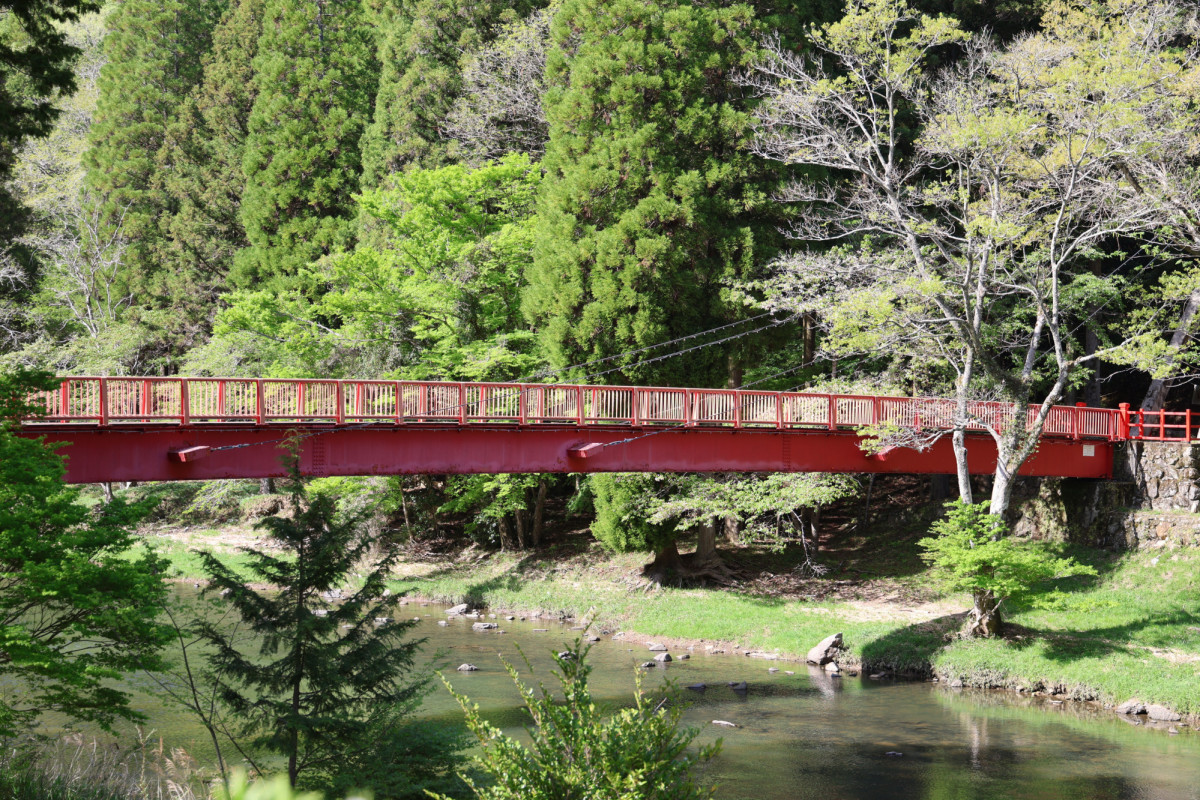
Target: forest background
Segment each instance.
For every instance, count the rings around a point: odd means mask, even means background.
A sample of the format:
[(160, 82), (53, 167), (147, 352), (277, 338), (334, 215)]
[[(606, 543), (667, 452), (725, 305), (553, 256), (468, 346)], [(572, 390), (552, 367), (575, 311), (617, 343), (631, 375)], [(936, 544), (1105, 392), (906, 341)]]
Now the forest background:
[[(464, 2), (460, 0), (127, 0), (104, 3), (33, 3), (62, 17), (39, 34), (54, 39), (51, 76), (16, 67), (5, 72), (5, 102), (30, 110), (30, 128), (12, 131), (0, 163), (8, 231), (0, 272), (0, 362), (68, 373), (562, 381), (854, 391), (1070, 403), (1165, 402), (1163, 374), (1186, 372), (1185, 344), (1200, 294), (1191, 264), (1196, 244), (1190, 10), (1147, 3), (867, 3), (857, 8), (881, 38), (867, 46), (813, 33), (848, 9), (823, 2)], [(809, 512), (857, 489), (838, 477), (569, 479), (518, 475), (383, 481), (394, 514), (456, 515), (475, 539), (507, 547), (536, 546), (541, 541), (547, 497), (572, 496), (575, 508), (597, 507), (596, 533), (617, 549), (652, 549), (669, 569), (678, 528), (725, 529), (731, 538), (779, 534), (785, 524), (753, 525), (766, 511), (785, 508), (789, 533), (803, 534)], [(1012, 158), (992, 145), (1030, 107), (999, 107), (1005, 66), (1027, 49), (1062, 47), (1074, 54), (1031, 75), (1061, 96), (1080, 96), (1060, 73), (1092, 69), (1109, 135), (1118, 112), (1160, 135), (1164, 149), (1125, 138), (1094, 161), (1091, 191), (1123, 206), (1119, 219), (1089, 195), (1044, 196), (1017, 181), (990, 186), (960, 182), (973, 164)], [(815, 150), (793, 104), (801, 56), (819, 51), (836, 72), (888, 52), (912, 61), (912, 81), (871, 86), (899, 103), (885, 126), (900, 170), (894, 186), (918, 199), (889, 223), (853, 189), (871, 170)], [(957, 247), (969, 266), (980, 238), (1020, 268), (1001, 275), (975, 328), (929, 332), (919, 320), (956, 276), (897, 258), (890, 244), (924, 236), (914, 253)], [(1033, 252), (1029, 243), (1048, 238), (1044, 207), (982, 222), (975, 207), (1023, 194), (1096, 224), (1075, 231), (1065, 254)], [(926, 102), (954, 71), (987, 73), (992, 84), (951, 94), (984, 102), (970, 126), (945, 127), (957, 111)], [(1147, 20), (1156, 33), (1136, 64), (1117, 63), (1122, 31)], [(34, 52), (39, 33), (7, 10), (0, 23), (11, 53)], [(1018, 178), (1041, 180), (1028, 153), (1069, 151), (1079, 131), (1027, 143)], [(871, 277), (852, 265), (847, 246), (887, 267)], [(1043, 314), (1042, 286), (1053, 284), (1053, 314)], [(957, 209), (945, 201), (957, 179), (965, 200)], [(927, 236), (949, 219), (949, 237)]]

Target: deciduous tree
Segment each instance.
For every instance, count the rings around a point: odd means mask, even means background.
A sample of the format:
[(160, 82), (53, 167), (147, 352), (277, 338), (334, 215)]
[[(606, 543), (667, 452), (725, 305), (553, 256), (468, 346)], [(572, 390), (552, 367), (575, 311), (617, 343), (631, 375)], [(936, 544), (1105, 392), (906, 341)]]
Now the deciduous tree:
[(93, 510), (79, 502), (79, 489), (65, 485), (62, 458), (40, 440), (17, 435), (21, 420), (45, 406), (30, 402), (33, 392), (55, 388), (58, 383), (45, 373), (20, 371), (0, 374), (0, 737), (24, 732), (44, 713), (59, 713), (106, 727), (119, 719), (141, 720), (126, 691), (112, 683), (126, 671), (161, 666), (160, 649), (170, 638), (169, 630), (156, 619), (167, 591), (161, 576), (165, 563), (142, 544), (132, 529), (149, 508), (116, 500)]
[[(952, 371), (955, 386), (954, 439), (961, 497), (971, 499), (964, 431), (971, 425), (987, 430), (1000, 452), (991, 489), (990, 512), (1006, 512), (1017, 472), (1036, 447), (1047, 419), (1080, 367), (1098, 359), (1134, 358), (1133, 342), (1157, 352), (1147, 333), (1086, 353), (1073, 337), (1072, 324), (1100, 300), (1120, 291), (1120, 275), (1094, 275), (1089, 262), (1116, 238), (1150, 230), (1164, 219), (1156, 203), (1141, 193), (1119, 164), (1134, 155), (1155, 158), (1185, 119), (1147, 116), (1147, 74), (1133, 57), (1075, 62), (1070, 44), (1079, 31), (1062, 25), (1047, 39), (1026, 35), (1004, 48), (964, 32), (952, 18), (921, 15), (897, 0), (870, 0), (848, 10), (843, 20), (812, 31), (813, 57), (800, 57), (773, 46), (750, 82), (767, 99), (759, 111), (756, 150), (768, 158), (834, 170), (847, 179), (793, 186), (790, 198), (799, 204), (796, 236), (825, 246), (798, 250), (779, 263), (768, 307), (821, 314), (832, 352), (907, 352)], [(930, 65), (931, 55), (950, 48), (964, 51), (959, 65), (939, 72)], [(992, 398), (1013, 403), (1009, 412), (975, 402)], [(1046, 20), (1054, 25), (1057, 4)]]

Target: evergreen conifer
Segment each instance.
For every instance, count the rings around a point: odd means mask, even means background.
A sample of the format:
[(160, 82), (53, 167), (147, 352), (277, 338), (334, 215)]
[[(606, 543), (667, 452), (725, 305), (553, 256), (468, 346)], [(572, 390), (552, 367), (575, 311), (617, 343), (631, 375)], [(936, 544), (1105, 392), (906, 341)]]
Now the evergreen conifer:
[[(401, 596), (385, 593), (385, 579), (397, 560), (394, 551), (375, 561), (358, 589), (337, 597), (376, 544), (359, 516), (339, 514), (334, 496), (306, 491), (291, 457), (290, 516), (265, 518), (258, 525), (283, 551), (246, 548), (248, 581), (210, 553), (201, 554), (211, 591), (221, 594), (259, 642), (256, 652), (244, 652), (228, 630), (202, 622), (196, 627), (213, 648), (209, 660), (211, 672), (223, 681), (219, 695), (229, 718), (241, 721), (242, 749), (282, 755), (291, 786), (335, 791), (368, 788), (386, 797), (421, 797), (425, 788), (442, 790), (456, 782), (452, 775), (465, 741), (463, 731), (432, 726), (422, 731), (407, 723), (429, 687), (431, 674), (412, 674), (423, 640), (409, 637), (415, 623), (393, 621)], [(255, 584), (275, 587), (269, 590), (256, 589)]]
[[(550, 129), (535, 258), (523, 304), (528, 319), (539, 328), (546, 354), (555, 365), (583, 362), (712, 327), (743, 314), (729, 301), (725, 282), (750, 276), (763, 259), (759, 238), (765, 226), (763, 168), (744, 148), (749, 130), (747, 103), (732, 77), (753, 56), (758, 29), (747, 5), (695, 5), (674, 0), (567, 0), (551, 24), (555, 45), (548, 56), (545, 106)], [(727, 348), (721, 352), (702, 351), (686, 359), (627, 371), (615, 380), (698, 385), (732, 378)]]
[(455, 0), (418, 0), (395, 14), (383, 42), (381, 52), (382, 70), (373, 121), (363, 142), (365, 187), (379, 186), (389, 174), (410, 165), (429, 167), (443, 166), (449, 159), (449, 143), (442, 131), (451, 108), (461, 89), (461, 58), (495, 36), (503, 22), (511, 22), (545, 4), (544, 0), (508, 2), (493, 0), (465, 3)]
[(354, 193), (359, 189), (360, 164), (359, 141), (373, 105), (378, 67), (374, 51), (374, 34), (365, 23), (369, 17), (360, 0), (269, 0), (265, 9), (263, 31), (254, 60), (255, 93), (243, 159), (246, 186), (239, 212), (250, 244), (237, 255), (231, 275), (235, 284), (245, 287), (264, 281), (281, 286), (295, 286), (298, 273), (308, 264), (353, 242)]
[(202, 57), (210, 48), (212, 31), (227, 5), (225, 0), (120, 0), (108, 18), (109, 32), (105, 40), (106, 63), (101, 72), (97, 108), (90, 134), (91, 148), (85, 156), (88, 173), (86, 182), (110, 230), (120, 224), (130, 245), (125, 257), (124, 281), (116, 290), (136, 292), (142, 305), (165, 293), (162, 282), (160, 221), (171, 205), (162, 177), (165, 170), (163, 147), (171, 124), (185, 98), (202, 76)]
[(212, 48), (204, 61), (204, 77), (182, 105), (168, 133), (168, 156), (173, 168), (166, 176), (165, 187), (173, 202), (173, 214), (163, 222), (167, 241), (164, 257), (171, 279), (172, 307), (183, 310), (182, 321), (188, 325), (188, 345), (209, 332), (210, 322), (235, 254), (248, 245), (240, 217), (241, 197), (246, 185), (241, 166), (255, 94), (253, 70), (266, 0), (235, 0), (213, 34)]

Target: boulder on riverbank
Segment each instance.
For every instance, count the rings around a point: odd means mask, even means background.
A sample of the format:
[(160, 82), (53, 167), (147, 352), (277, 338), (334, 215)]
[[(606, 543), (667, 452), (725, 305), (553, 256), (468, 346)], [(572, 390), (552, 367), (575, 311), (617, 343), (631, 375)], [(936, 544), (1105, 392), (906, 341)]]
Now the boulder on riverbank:
[(1146, 712), (1152, 720), (1164, 722), (1174, 722), (1182, 719), (1181, 715), (1171, 709), (1159, 704), (1150, 704), (1146, 706)]
[(1147, 713), (1146, 705), (1136, 698), (1132, 698), (1119, 705), (1114, 709), (1115, 713), (1126, 715), (1138, 715)]
[(814, 647), (810, 649), (806, 657), (807, 663), (819, 665), (824, 665), (833, 661), (844, 648), (842, 633), (837, 633), (827, 637)]

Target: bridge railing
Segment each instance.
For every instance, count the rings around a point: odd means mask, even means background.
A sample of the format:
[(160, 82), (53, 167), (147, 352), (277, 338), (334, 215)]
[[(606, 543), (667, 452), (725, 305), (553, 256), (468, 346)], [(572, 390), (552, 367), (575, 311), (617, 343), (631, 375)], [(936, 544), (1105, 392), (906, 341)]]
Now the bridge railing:
[[(953, 426), (955, 402), (947, 399), (655, 387), (305, 379), (70, 377), (61, 379), (58, 389), (37, 395), (46, 413), (37, 422), (111, 426), (142, 424), (207, 425), (272, 424), (453, 424), (697, 426), (791, 429), (854, 429), (879, 425), (915, 429), (947, 429)], [(1059, 406), (1051, 408), (1044, 429), (1044, 436), (1114, 440), (1126, 438), (1192, 441), (1198, 432), (1189, 412), (1154, 412)], [(1016, 405), (994, 402), (972, 402), (968, 408), (972, 430), (1005, 429), (1023, 418)], [(1032, 425), (1039, 408), (1030, 405), (1023, 416), (1025, 425)]]

